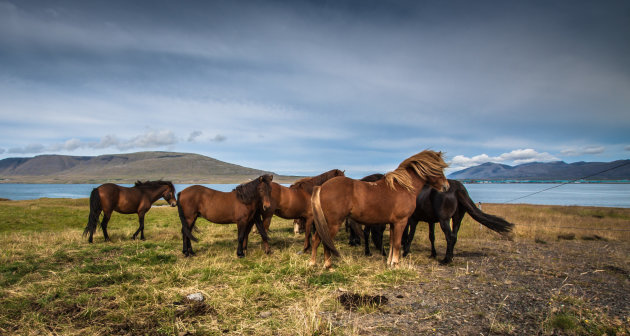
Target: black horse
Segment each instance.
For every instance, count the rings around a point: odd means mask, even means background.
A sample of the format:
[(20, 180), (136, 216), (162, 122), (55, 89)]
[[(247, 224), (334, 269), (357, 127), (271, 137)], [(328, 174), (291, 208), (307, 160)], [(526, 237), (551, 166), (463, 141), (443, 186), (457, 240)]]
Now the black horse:
[[(380, 250), (383, 256), (387, 255), (383, 246), (383, 234), (387, 224), (382, 224), (378, 225), (366, 225), (362, 230), (364, 241), (364, 252), (367, 257), (371, 255), (369, 244), (370, 236), (372, 237), (372, 241), (377, 249)], [(352, 246), (357, 246), (361, 244), (361, 237), (356, 233), (360, 231), (360, 224), (349, 218), (346, 218), (346, 231), (349, 232), (349, 244)], [(376, 173), (362, 178), (361, 181), (372, 182), (378, 181), (384, 177), (384, 175)]]
[[(434, 243), (435, 237), (434, 231), (435, 223), (439, 222), (447, 242), (446, 257), (440, 262), (444, 264), (452, 262), (454, 247), (457, 241), (457, 234), (463, 217), (467, 213), (475, 220), (485, 226), (501, 234), (509, 237), (514, 225), (499, 217), (485, 213), (476, 207), (463, 184), (456, 180), (448, 179), (450, 187), (447, 192), (439, 192), (432, 188), (428, 187), (423, 188), (417, 198), (415, 212), (408, 218), (408, 223), (403, 233), (402, 241), (404, 257), (409, 253), (410, 248), (418, 221), (423, 221), (429, 223), (429, 238), (431, 242), (431, 257), (437, 257)], [(449, 223), (452, 217), (452, 231)]]

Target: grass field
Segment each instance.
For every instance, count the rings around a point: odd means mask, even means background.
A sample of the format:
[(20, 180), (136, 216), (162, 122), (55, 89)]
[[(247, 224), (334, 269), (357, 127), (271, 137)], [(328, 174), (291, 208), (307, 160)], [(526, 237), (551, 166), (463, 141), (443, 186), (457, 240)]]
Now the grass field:
[[(272, 255), (263, 254), (258, 234), (250, 235), (249, 251), (244, 259), (236, 259), (236, 225), (214, 225), (202, 219), (198, 221), (200, 243), (192, 243), (197, 256), (185, 259), (181, 252), (180, 224), (175, 207), (154, 207), (146, 216), (145, 241), (128, 239), (137, 227), (137, 216), (114, 213), (108, 227), (112, 242), (103, 242), (102, 232), (97, 231), (94, 244), (88, 244), (82, 234), (88, 216), (88, 200), (42, 199), (29, 201), (0, 201), (0, 334), (49, 335), (197, 335), (220, 334), (293, 335), (434, 333), (519, 334), (529, 331), (545, 334), (629, 334), (629, 251), (630, 232), (608, 230), (630, 229), (630, 209), (484, 204), (484, 211), (501, 216), (517, 224), (515, 242), (509, 242), (466, 217), (460, 232), (453, 265), (444, 267), (429, 257), (426, 225), (419, 224), (411, 254), (395, 269), (388, 269), (380, 256), (364, 257), (361, 248), (349, 248), (344, 231), (335, 240), (343, 257), (334, 259), (334, 271), (324, 271), (320, 248), (317, 268), (308, 268), (308, 254), (298, 254), (303, 238), (292, 234), (292, 221), (274, 218), (271, 227)], [(336, 298), (346, 292), (373, 295), (385, 294), (390, 300), (389, 306), (366, 305), (348, 312)], [(589, 255), (588, 265), (571, 266), (572, 256)], [(185, 300), (186, 295), (200, 291), (206, 299), (202, 303)], [(444, 239), (438, 228), (436, 241), (439, 257), (444, 253)], [(527, 316), (527, 329), (517, 322), (514, 311)], [(531, 298), (533, 307), (520, 309), (517, 301), (524, 301), (523, 297)], [(467, 295), (473, 303), (477, 296), (486, 298), (470, 306)], [(533, 284), (529, 276), (550, 286)], [(622, 294), (607, 293), (607, 285)], [(558, 240), (558, 234), (573, 241)]]

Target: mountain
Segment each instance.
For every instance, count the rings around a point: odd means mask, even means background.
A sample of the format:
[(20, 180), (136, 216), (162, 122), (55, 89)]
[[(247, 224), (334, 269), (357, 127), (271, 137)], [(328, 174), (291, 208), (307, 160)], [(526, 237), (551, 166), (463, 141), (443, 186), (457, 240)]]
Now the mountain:
[(542, 163), (538, 162), (524, 164), (513, 166), (495, 163), (486, 163), (452, 173), (448, 177), (454, 179), (467, 180), (572, 180), (576, 179), (597, 180), (630, 180), (630, 160), (619, 160), (611, 162), (579, 162), (568, 164), (562, 161)]
[[(241, 166), (225, 162), (201, 155), (188, 153), (162, 152), (140, 152), (136, 153), (93, 156), (42, 155), (31, 158), (9, 158), (0, 160), (0, 182), (5, 183), (102, 183), (106, 182), (121, 183), (132, 183), (138, 180), (168, 180), (178, 183), (241, 183), (270, 172)], [(297, 177), (274, 175), (274, 182), (290, 183), (299, 177)]]

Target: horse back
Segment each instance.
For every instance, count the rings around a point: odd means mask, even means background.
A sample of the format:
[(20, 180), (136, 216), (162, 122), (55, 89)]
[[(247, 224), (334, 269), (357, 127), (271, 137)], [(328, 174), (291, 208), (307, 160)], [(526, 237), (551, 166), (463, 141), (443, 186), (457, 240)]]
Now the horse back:
[(230, 192), (222, 192), (199, 185), (195, 185), (187, 188), (182, 191), (179, 196), (179, 202), (185, 214), (198, 214), (210, 221), (219, 224), (224, 224), (235, 223), (250, 211), (249, 207), (238, 200), (234, 191)]
[(311, 211), (310, 196), (306, 191), (301, 188), (288, 188), (272, 182), (272, 192), (271, 196), (272, 200), (272, 207), (274, 210), (275, 214), (283, 218), (296, 218), (305, 216)]
[(412, 214), (415, 207), (415, 195), (408, 192), (401, 187), (397, 186), (395, 190), (388, 186), (385, 180), (381, 180), (374, 182), (353, 181), (353, 197), (352, 218), (362, 223), (369, 224), (374, 224), (393, 223), (407, 218)]

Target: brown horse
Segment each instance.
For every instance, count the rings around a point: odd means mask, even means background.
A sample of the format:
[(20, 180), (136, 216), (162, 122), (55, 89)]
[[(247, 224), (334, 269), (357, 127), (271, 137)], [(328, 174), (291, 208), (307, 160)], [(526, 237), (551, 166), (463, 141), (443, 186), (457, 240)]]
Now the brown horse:
[(238, 238), (237, 257), (244, 257), (244, 239), (255, 223), (262, 238), (265, 252), (270, 253), (267, 234), (262, 225), (259, 215), (271, 206), (271, 184), (273, 175), (265, 174), (250, 182), (238, 186), (230, 192), (221, 192), (198, 185), (190, 186), (179, 193), (177, 203), (179, 215), (182, 224), (183, 252), (185, 256), (194, 255), (191, 244), (191, 240), (198, 241), (191, 233), (196, 221), (199, 216), (218, 224), (227, 224), (236, 223), (238, 230)]
[(110, 240), (107, 230), (107, 225), (113, 211), (125, 214), (137, 213), (139, 218), (139, 227), (132, 237), (133, 240), (140, 232), (142, 241), (144, 238), (144, 216), (150, 209), (153, 203), (161, 197), (172, 206), (176, 206), (175, 191), (173, 184), (169, 181), (151, 181), (143, 182), (137, 181), (134, 187), (129, 188), (110, 183), (103, 184), (92, 190), (90, 197), (90, 211), (88, 219), (88, 223), (83, 234), (84, 236), (89, 233), (88, 243), (93, 243), (93, 235), (98, 225), (99, 217), (102, 210), (104, 216), (101, 225), (106, 242)]
[(326, 182), (320, 187), (315, 187), (312, 196), (312, 204), (315, 224), (317, 232), (313, 239), (311, 260), (309, 265), (315, 265), (317, 249), (320, 241), (324, 244), (325, 268), (332, 266), (330, 254), (339, 255), (332, 240), (338, 231), (342, 222), (348, 217), (362, 224), (369, 225), (390, 223), (390, 249), (387, 264), (393, 266), (398, 263), (400, 255), (401, 238), (409, 216), (414, 212), (416, 198), (424, 185), (428, 184), (439, 190), (447, 190), (449, 185), (442, 171), (448, 166), (443, 160), (441, 152), (426, 150), (403, 161), (396, 170), (386, 174), (384, 179), (374, 182), (365, 182), (343, 177), (336, 177)]
[(311, 203), (311, 194), (314, 187), (322, 184), (332, 178), (339, 176), (345, 176), (343, 171), (337, 169), (333, 169), (317, 176), (303, 178), (297, 181), (289, 187), (285, 187), (275, 182), (271, 183), (271, 205), (263, 214), (263, 223), (266, 230), (268, 230), (270, 225), (271, 220), (274, 214), (285, 219), (299, 219), (305, 223), (305, 233), (304, 250), (308, 249), (313, 217)]

